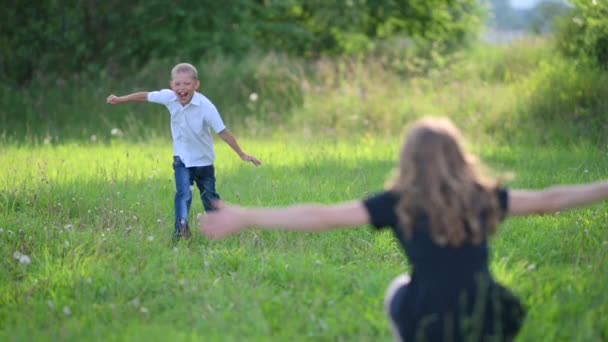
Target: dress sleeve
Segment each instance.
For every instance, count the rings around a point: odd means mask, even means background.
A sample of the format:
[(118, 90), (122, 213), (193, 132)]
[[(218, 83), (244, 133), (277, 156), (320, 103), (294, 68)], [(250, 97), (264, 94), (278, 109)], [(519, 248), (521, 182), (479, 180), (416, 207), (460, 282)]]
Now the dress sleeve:
[(390, 226), (395, 226), (399, 221), (394, 209), (398, 199), (393, 193), (387, 192), (381, 192), (383, 193), (376, 194), (363, 200), (363, 203), (369, 214), (370, 220), (370, 224), (377, 229), (381, 229)]
[(505, 218), (508, 212), (508, 190), (505, 188), (497, 188), (497, 193), (499, 205), (501, 212), (500, 218), (503, 219)]

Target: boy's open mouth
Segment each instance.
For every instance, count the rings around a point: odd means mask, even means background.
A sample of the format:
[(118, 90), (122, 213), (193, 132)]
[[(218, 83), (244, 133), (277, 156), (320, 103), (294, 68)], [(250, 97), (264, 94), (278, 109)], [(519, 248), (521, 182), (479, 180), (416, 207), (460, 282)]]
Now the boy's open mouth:
[(179, 96), (180, 101), (184, 101), (188, 99), (189, 93), (184, 91), (180, 92), (177, 92), (178, 98)]

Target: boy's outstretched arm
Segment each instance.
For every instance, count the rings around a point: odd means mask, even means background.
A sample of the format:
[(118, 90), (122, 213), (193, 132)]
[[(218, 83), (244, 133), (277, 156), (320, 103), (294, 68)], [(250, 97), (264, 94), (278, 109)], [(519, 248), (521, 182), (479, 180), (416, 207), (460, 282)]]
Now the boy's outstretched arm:
[(300, 204), (282, 208), (245, 208), (226, 204), (220, 201), (215, 203), (217, 210), (209, 212), (200, 219), (200, 228), (203, 233), (211, 238), (218, 239), (244, 230), (253, 227), (259, 227), (269, 230), (278, 229), (308, 232), (316, 232), (328, 230), (334, 228), (358, 226), (370, 223), (369, 214), (362, 201), (345, 202), (332, 205), (310, 204)]
[(261, 164), (261, 161), (254, 157), (243, 152), (235, 138), (228, 130), (229, 129), (225, 129), (217, 134), (239, 155), (239, 157), (244, 161), (252, 162), (252, 163), (257, 166)]
[(509, 192), (509, 214), (514, 215), (525, 215), (532, 214), (553, 213), (558, 211), (586, 205), (608, 198), (608, 181), (604, 181), (589, 184), (556, 186), (537, 191), (521, 190), (513, 190)]
[(127, 95), (121, 96), (117, 96), (113, 94), (109, 95), (106, 101), (109, 104), (117, 104), (131, 102), (147, 102), (148, 92), (137, 92)]

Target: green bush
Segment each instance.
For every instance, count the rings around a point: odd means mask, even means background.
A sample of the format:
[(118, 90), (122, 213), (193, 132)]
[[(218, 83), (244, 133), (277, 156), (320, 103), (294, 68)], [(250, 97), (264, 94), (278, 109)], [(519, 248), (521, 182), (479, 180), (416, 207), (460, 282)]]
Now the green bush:
[(569, 16), (562, 19), (559, 25), (558, 42), (559, 48), (567, 55), (576, 57), (594, 62), (605, 68), (608, 67), (608, 2), (601, 0), (570, 0), (574, 7)]
[(605, 115), (608, 111), (608, 99), (605, 94), (608, 87), (608, 73), (599, 69), (593, 64), (581, 62), (576, 64), (561, 58), (555, 58), (540, 63), (539, 67), (518, 85), (519, 100), (518, 109), (522, 123), (526, 124), (530, 131), (538, 134), (531, 138), (537, 141), (545, 142), (586, 140), (599, 144), (607, 142), (605, 132), (606, 127)]

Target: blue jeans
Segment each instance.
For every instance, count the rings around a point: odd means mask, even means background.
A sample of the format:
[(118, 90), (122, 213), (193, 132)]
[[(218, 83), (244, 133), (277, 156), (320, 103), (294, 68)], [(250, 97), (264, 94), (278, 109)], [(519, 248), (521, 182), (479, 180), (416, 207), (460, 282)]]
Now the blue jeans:
[(176, 185), (175, 204), (175, 228), (177, 233), (180, 226), (180, 219), (188, 223), (190, 209), (192, 201), (192, 194), (191, 187), (195, 182), (200, 192), (200, 196), (205, 210), (210, 211), (214, 210), (212, 202), (220, 199), (215, 187), (216, 179), (213, 165), (198, 167), (187, 167), (178, 156), (174, 156), (173, 166)]

